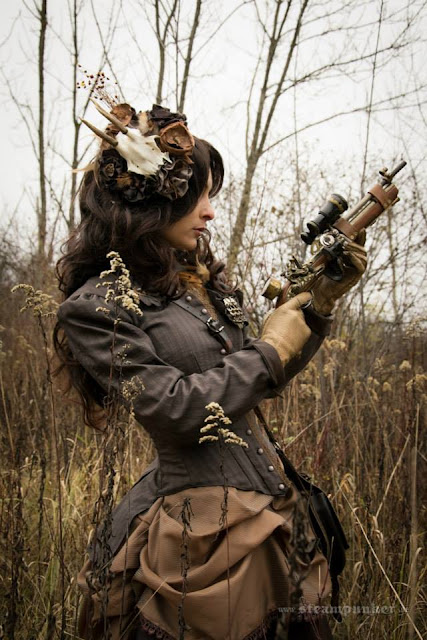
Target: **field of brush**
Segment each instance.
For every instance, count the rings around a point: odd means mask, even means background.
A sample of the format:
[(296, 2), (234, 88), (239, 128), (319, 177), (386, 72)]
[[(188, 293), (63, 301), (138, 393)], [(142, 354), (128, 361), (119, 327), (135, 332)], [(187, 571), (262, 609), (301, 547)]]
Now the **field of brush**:
[[(342, 624), (333, 625), (336, 639), (400, 640), (427, 637), (424, 548), (426, 455), (423, 428), (426, 394), (426, 339), (417, 320), (398, 325), (365, 320), (365, 331), (361, 331), (359, 318), (347, 318), (336, 323), (334, 333), (306, 369), (286, 389), (282, 398), (266, 402), (264, 408), (270, 425), (285, 445), (288, 456), (331, 495), (350, 542), (347, 565), (341, 584)], [(155, 453), (141, 426), (122, 413), (111, 415), (105, 434), (85, 427), (75, 395), (63, 396), (62, 382), (52, 376), (51, 316), (45, 315), (54, 306), (49, 298), (38, 297), (35, 307), (19, 312), (25, 301), (25, 291), (10, 292), (9, 286), (1, 291), (0, 415), (1, 419), (0, 530), (0, 637), (10, 640), (47, 640), (57, 638), (77, 638), (76, 623), (80, 597), (75, 578), (84, 560), (85, 549), (97, 518), (101, 518), (138, 478)]]

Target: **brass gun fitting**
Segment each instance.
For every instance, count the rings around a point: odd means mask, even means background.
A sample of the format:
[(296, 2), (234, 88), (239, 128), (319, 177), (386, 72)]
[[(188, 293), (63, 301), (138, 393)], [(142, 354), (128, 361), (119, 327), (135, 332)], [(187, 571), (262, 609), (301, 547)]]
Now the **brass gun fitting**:
[(270, 300), (273, 300), (279, 296), (283, 288), (283, 283), (279, 279), (274, 277), (270, 277), (267, 281), (265, 286), (262, 292), (262, 296)]

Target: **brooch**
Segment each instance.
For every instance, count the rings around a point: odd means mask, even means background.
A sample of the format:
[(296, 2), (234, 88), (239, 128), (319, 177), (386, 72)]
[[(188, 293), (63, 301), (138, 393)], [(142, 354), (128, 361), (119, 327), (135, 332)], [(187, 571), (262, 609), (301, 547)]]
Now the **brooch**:
[(225, 313), (229, 320), (235, 324), (241, 329), (248, 324), (246, 319), (240, 306), (233, 297), (226, 297), (222, 299), (224, 306)]

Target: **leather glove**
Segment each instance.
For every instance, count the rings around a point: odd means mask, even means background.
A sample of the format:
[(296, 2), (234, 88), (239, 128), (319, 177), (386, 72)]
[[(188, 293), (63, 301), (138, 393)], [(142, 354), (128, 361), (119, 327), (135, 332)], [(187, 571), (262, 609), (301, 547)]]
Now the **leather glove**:
[(316, 311), (325, 315), (329, 315), (332, 311), (336, 301), (358, 283), (366, 269), (367, 263), (367, 257), (365, 249), (363, 247), (366, 237), (366, 233), (363, 229), (357, 236), (355, 241), (350, 241), (346, 244), (342, 255), (337, 259), (343, 270), (343, 278), (339, 281), (335, 281), (323, 274), (312, 288), (313, 300), (313, 304)]
[(261, 339), (274, 347), (278, 353), (283, 366), (299, 353), (311, 335), (311, 331), (306, 323), (301, 307), (311, 301), (312, 295), (307, 291), (296, 296), (268, 314), (267, 315), (262, 330)]

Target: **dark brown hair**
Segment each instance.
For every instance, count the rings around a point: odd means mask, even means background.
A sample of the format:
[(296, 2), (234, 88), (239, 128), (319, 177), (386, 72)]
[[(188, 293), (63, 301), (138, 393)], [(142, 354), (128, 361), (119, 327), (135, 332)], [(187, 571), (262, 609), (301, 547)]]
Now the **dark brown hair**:
[[(187, 193), (181, 198), (171, 201), (157, 195), (146, 201), (129, 203), (100, 185), (96, 159), (94, 169), (86, 172), (81, 183), (79, 194), (81, 221), (62, 247), (62, 256), (57, 263), (56, 270), (60, 289), (66, 299), (90, 278), (109, 268), (109, 262), (105, 255), (111, 251), (117, 251), (130, 272), (132, 279), (147, 292), (155, 292), (171, 298), (183, 293), (183, 285), (177, 276), (183, 265), (205, 264), (209, 271), (211, 288), (223, 291), (233, 291), (224, 273), (224, 263), (215, 260), (209, 245), (209, 233), (200, 237), (196, 250), (190, 252), (174, 250), (162, 236), (161, 231), (193, 210), (205, 189), (210, 171), (212, 175), (211, 197), (215, 196), (221, 188), (223, 180), (223, 164), (220, 154), (206, 141), (196, 138), (192, 156), (192, 175)], [(99, 406), (103, 404), (104, 392), (75, 359), (69, 347), (66, 336), (57, 324), (54, 330), (54, 345), (61, 364), (57, 369), (58, 373), (64, 369), (68, 372), (69, 386), (77, 389), (83, 405), (85, 420), (88, 424), (96, 427), (99, 423)]]

